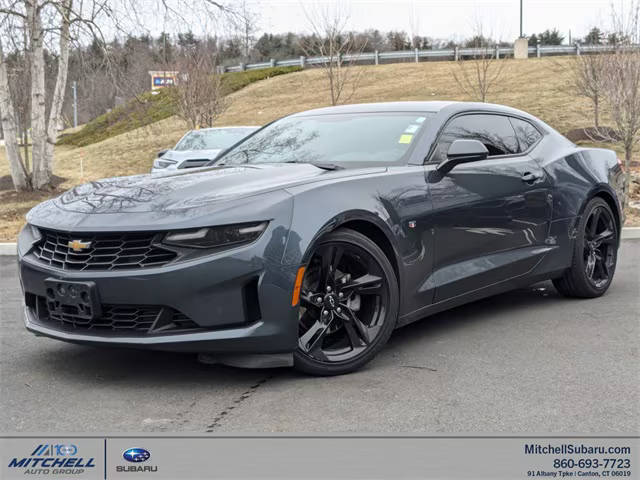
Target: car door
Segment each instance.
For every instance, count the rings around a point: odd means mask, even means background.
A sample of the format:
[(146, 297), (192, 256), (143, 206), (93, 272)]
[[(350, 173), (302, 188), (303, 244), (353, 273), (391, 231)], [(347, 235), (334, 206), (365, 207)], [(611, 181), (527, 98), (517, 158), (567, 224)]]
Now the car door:
[[(543, 170), (528, 153), (536, 145), (519, 140), (508, 116), (485, 113), (474, 113), (456, 116), (447, 123), (439, 137), (434, 151), (427, 165), (432, 202), (435, 254), (434, 269), (429, 281), (435, 290), (434, 302), (439, 302), (528, 273), (544, 254), (544, 244), (551, 216), (550, 185)], [(489, 152), (488, 159), (458, 165), (445, 175), (436, 175), (436, 165), (446, 158), (447, 149), (455, 139), (476, 139), (483, 143)]]

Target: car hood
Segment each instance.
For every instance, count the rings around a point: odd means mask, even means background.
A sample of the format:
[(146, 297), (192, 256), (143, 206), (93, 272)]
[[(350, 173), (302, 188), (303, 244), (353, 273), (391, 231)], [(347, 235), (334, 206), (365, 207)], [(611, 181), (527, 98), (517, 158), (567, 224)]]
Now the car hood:
[(165, 153), (161, 158), (168, 160), (171, 160), (179, 162), (186, 160), (197, 159), (207, 159), (211, 160), (216, 158), (216, 156), (220, 153), (222, 149), (202, 149), (200, 150), (170, 150)]
[(61, 211), (84, 214), (144, 213), (149, 212), (173, 212), (177, 214), (184, 210), (207, 206), (210, 211), (210, 204), (243, 198), (308, 182), (337, 180), (352, 176), (381, 172), (385, 168), (349, 169), (327, 171), (309, 164), (269, 164), (211, 167), (196, 171), (179, 171), (172, 173), (138, 175), (134, 176), (109, 178), (95, 181), (75, 187), (52, 200), (47, 201), (32, 209), (28, 219), (45, 218)]

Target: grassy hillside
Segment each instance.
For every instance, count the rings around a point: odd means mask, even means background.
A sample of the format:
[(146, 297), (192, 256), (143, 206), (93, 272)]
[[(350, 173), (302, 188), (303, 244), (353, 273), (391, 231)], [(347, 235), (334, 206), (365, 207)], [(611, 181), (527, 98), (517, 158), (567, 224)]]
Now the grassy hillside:
[[(84, 147), (56, 146), (55, 174), (62, 178), (54, 193), (59, 192), (79, 183), (109, 176), (149, 172), (156, 151), (172, 146), (184, 133), (186, 126), (174, 116)], [(590, 125), (592, 116), (589, 101), (572, 95), (567, 88), (571, 75), (567, 67), (572, 58), (555, 58), (505, 60), (508, 64), (502, 82), (489, 97), (489, 101), (508, 105), (525, 110), (539, 117), (562, 132)], [(287, 75), (278, 76), (254, 83), (230, 95), (231, 106), (219, 121), (219, 125), (262, 124), (287, 114), (328, 104), (328, 94), (322, 72), (314, 68)], [(457, 68), (453, 62), (425, 62), (361, 67), (364, 71), (359, 89), (351, 99), (351, 103), (414, 100), (469, 100), (458, 88), (451, 75), (453, 68)], [(35, 203), (52, 194), (17, 194), (9, 189), (7, 162), (4, 158), (4, 149), (0, 149), (0, 241), (14, 239), (25, 214)]]
[[(87, 123), (84, 127), (72, 133), (60, 137), (57, 145), (86, 146), (146, 126), (175, 115), (176, 109), (171, 89), (165, 89), (154, 93), (148, 92), (131, 101), (108, 112)], [(259, 70), (240, 72), (231, 72), (222, 75), (221, 82), (222, 94), (228, 95), (241, 89), (252, 83), (269, 78), (301, 70), (301, 67), (291, 66), (293, 67), (276, 67)]]

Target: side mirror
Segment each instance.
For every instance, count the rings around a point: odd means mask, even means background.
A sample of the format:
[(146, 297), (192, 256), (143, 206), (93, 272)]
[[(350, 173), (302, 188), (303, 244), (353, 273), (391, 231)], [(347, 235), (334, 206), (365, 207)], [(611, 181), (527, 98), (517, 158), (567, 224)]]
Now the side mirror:
[(166, 153), (170, 150), (169, 149), (166, 149), (158, 151), (157, 156), (159, 158), (160, 158)]
[(458, 164), (472, 162), (486, 159), (488, 156), (488, 151), (484, 144), (477, 140), (469, 139), (459, 139), (452, 142), (447, 153), (447, 159), (441, 162), (435, 169), (442, 174), (446, 174)]

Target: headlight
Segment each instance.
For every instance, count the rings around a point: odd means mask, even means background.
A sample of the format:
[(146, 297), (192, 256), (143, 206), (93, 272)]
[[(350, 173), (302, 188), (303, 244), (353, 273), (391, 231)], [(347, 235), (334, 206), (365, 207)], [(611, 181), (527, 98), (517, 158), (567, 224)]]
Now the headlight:
[(176, 161), (169, 160), (158, 158), (156, 158), (153, 163), (153, 167), (156, 168), (161, 169), (166, 168), (177, 163)]
[(250, 243), (258, 239), (265, 230), (269, 222), (265, 221), (213, 227), (209, 227), (178, 231), (166, 234), (163, 243), (173, 245), (194, 248), (208, 248), (212, 249), (221, 248), (228, 248)]
[(17, 243), (17, 249), (21, 256), (26, 255), (29, 251), (35, 244), (41, 240), (42, 236), (38, 228), (31, 224), (27, 223), (20, 232), (18, 236)]
[(42, 237), (42, 235), (39, 229), (35, 226), (31, 224), (27, 224), (26, 226), (25, 224), (25, 228), (29, 228), (30, 233), (34, 243), (38, 242)]

